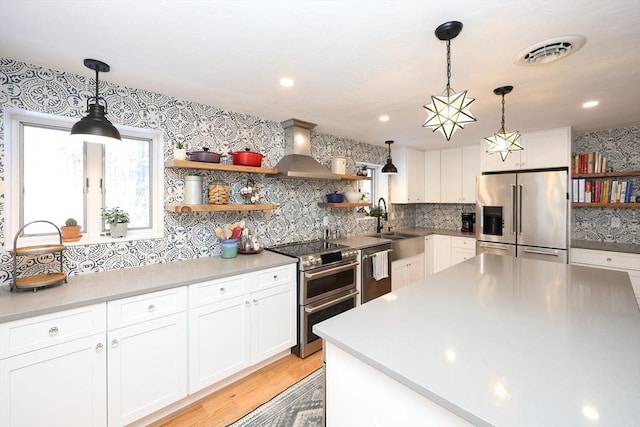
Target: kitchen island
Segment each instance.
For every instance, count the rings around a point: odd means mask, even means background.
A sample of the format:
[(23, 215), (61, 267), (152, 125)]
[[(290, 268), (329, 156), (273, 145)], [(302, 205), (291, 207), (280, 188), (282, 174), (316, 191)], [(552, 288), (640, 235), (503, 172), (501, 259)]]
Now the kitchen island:
[(313, 331), (325, 340), (327, 426), (360, 425), (393, 425), (562, 426), (637, 426), (640, 422), (637, 406), (640, 401), (640, 314), (627, 273), (525, 259), (483, 254), (316, 325)]

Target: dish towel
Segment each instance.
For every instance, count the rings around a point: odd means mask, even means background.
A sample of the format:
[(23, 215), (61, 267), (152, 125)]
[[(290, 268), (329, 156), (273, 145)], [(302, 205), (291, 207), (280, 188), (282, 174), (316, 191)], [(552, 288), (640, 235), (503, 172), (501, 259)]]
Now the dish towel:
[(388, 251), (382, 251), (374, 254), (372, 263), (373, 267), (373, 278), (377, 281), (381, 280), (389, 276), (388, 261)]

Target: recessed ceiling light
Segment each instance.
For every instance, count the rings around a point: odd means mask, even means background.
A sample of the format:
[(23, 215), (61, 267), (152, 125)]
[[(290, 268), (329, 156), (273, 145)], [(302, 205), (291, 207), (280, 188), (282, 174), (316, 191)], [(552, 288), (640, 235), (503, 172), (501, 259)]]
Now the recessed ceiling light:
[(592, 101), (588, 101), (582, 104), (582, 107), (585, 108), (592, 108), (597, 106), (598, 104), (599, 106), (599, 101), (593, 100)]
[(284, 77), (280, 79), (280, 85), (284, 87), (290, 87), (294, 86), (294, 80), (288, 77)]
[(384, 122), (385, 122), (389, 121), (390, 117), (387, 115), (383, 115), (379, 117), (379, 121)]

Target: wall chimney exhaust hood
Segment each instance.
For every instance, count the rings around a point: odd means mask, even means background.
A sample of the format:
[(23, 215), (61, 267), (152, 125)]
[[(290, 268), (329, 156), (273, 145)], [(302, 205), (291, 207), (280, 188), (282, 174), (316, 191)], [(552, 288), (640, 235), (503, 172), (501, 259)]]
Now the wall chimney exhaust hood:
[(278, 171), (278, 176), (285, 178), (310, 179), (326, 179), (335, 180), (340, 179), (340, 177), (318, 162), (311, 156), (310, 143), (310, 131), (317, 125), (312, 123), (307, 122), (296, 119), (289, 119), (281, 123), (284, 129), (284, 156), (275, 167)]

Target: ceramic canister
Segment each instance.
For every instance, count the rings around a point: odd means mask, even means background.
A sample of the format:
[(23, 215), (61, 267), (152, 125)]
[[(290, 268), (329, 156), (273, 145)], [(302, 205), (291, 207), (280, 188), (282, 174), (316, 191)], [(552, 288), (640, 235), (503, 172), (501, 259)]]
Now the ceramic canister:
[(331, 169), (332, 173), (337, 174), (342, 174), (342, 175), (346, 174), (346, 157), (333, 157), (332, 160)]
[(184, 204), (202, 204), (202, 196), (203, 192), (202, 183), (202, 177), (198, 176), (185, 176), (185, 191)]
[(224, 239), (220, 241), (221, 243), (221, 258), (233, 258), (237, 256), (238, 252), (238, 239)]

